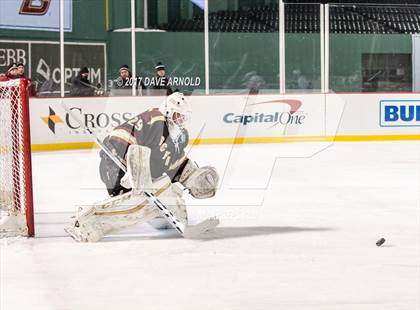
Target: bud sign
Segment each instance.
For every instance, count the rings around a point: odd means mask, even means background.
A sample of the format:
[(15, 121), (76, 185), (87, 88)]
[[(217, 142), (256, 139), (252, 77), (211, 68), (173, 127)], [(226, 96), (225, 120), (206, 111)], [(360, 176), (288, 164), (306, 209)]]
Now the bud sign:
[(384, 100), (380, 102), (380, 127), (407, 127), (420, 126), (420, 100)]

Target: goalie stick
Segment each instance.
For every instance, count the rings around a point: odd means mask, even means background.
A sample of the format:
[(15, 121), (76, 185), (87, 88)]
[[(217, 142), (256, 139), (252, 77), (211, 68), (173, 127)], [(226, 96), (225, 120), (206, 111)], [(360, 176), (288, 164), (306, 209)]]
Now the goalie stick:
[[(205, 232), (215, 228), (220, 222), (216, 217), (209, 218), (195, 225), (185, 225), (151, 192), (143, 191), (149, 201), (155, 205), (159, 209), (161, 213), (172, 226), (185, 238), (196, 238), (201, 234)], [(66, 112), (85, 130), (92, 136), (94, 140), (100, 147), (114, 162), (118, 167), (126, 173), (127, 171), (126, 163), (121, 161), (118, 157), (114, 155), (102, 141), (97, 137), (95, 133), (82, 122), (62, 101), (61, 105)]]

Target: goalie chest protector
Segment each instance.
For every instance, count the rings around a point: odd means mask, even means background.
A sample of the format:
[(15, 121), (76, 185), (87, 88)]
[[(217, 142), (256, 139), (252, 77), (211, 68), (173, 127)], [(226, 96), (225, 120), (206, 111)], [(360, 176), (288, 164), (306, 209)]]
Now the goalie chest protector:
[(126, 122), (115, 128), (105, 140), (104, 142), (109, 145), (120, 158), (125, 158), (128, 148), (132, 144), (138, 144), (151, 148), (151, 156), (150, 163), (152, 178), (158, 178), (165, 172), (172, 179), (177, 175), (178, 171), (186, 159), (184, 150), (188, 143), (188, 132), (184, 129), (175, 141), (169, 136), (169, 130), (164, 115), (156, 108), (144, 112), (134, 117)]

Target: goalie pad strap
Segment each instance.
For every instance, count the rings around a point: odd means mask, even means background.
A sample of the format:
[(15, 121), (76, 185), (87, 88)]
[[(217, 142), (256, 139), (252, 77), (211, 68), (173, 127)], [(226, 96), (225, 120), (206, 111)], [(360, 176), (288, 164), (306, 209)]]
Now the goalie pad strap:
[(181, 174), (178, 181), (185, 186), (184, 184), (187, 179), (198, 169), (198, 167), (192, 160), (188, 159), (185, 164), (184, 166)]
[[(130, 214), (138, 211), (147, 205), (148, 203), (147, 199), (145, 197), (145, 201), (137, 206), (129, 209), (120, 210), (112, 211), (97, 211), (93, 214), (95, 215), (108, 216), (117, 215)], [(167, 183), (167, 184), (159, 189), (155, 194), (155, 196), (159, 196), (171, 186), (171, 183)], [(132, 193), (127, 193), (130, 194)]]

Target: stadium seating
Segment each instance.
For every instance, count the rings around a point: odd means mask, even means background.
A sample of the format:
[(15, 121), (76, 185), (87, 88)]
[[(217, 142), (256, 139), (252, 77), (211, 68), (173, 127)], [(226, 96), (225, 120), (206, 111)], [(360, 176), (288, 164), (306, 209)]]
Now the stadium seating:
[[(344, 3), (353, 1), (340, 0), (340, 4), (331, 4), (330, 15), (330, 32), (335, 33), (400, 33), (404, 34), (415, 33), (420, 33), (420, 6), (407, 6), (401, 5), (397, 7), (381, 6), (348, 5)], [(238, 11), (222, 11), (209, 13), (209, 31), (214, 32), (277, 32), (279, 28), (278, 6), (273, 4), (261, 6), (256, 6), (249, 8), (243, 8)], [(285, 5), (285, 30), (289, 33), (311, 33), (320, 31), (320, 5), (312, 4), (307, 0), (302, 3), (295, 2)], [(201, 13), (189, 20), (181, 19), (169, 24), (159, 25), (159, 29), (170, 31), (195, 32), (204, 30), (204, 17)], [(400, 3), (419, 3), (414, 1), (403, 1)], [(377, 4), (382, 2), (377, 0)]]

